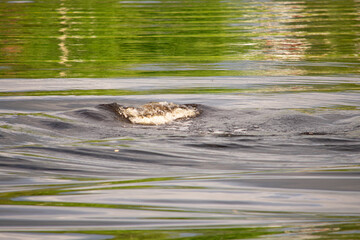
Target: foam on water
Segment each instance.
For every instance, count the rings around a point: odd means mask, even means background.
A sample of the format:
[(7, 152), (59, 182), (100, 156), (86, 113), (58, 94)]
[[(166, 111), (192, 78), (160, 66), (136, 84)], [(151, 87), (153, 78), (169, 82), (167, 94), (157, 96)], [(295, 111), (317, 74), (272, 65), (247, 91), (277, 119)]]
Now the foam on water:
[(127, 107), (118, 105), (117, 112), (124, 118), (135, 124), (150, 125), (157, 125), (166, 124), (179, 119), (186, 119), (195, 117), (200, 114), (199, 110), (197, 109), (195, 105), (180, 105), (169, 102), (151, 102), (138, 107)]

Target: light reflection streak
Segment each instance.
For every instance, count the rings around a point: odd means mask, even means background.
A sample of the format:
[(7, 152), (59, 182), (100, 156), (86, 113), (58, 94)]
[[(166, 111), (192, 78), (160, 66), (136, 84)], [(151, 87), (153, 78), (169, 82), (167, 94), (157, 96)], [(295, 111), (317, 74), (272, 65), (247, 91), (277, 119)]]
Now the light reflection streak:
[[(66, 40), (68, 37), (67, 33), (68, 29), (68, 20), (71, 19), (67, 16), (68, 8), (64, 7), (64, 1), (66, 0), (61, 0), (60, 7), (60, 8), (56, 10), (59, 12), (61, 16), (60, 18), (61, 22), (59, 23), (64, 27), (58, 31), (62, 34), (57, 38), (60, 40), (59, 47), (61, 52), (60, 59), (59, 63), (64, 66), (68, 67), (72, 66), (68, 63), (69, 52), (68, 48), (66, 45)], [(66, 77), (66, 72), (62, 70), (59, 74), (60, 77)]]
[[(292, 3), (292, 5), (282, 4), (281, 5), (275, 4), (267, 4), (262, 7), (267, 8), (267, 12), (272, 15), (276, 12), (275, 16), (269, 16), (274, 19), (271, 21), (265, 21), (261, 24), (265, 31), (273, 32), (274, 31), (278, 31), (275, 35), (271, 34), (265, 37), (264, 38), (264, 52), (267, 57), (267, 59), (271, 60), (300, 61), (305, 59), (306, 55), (306, 51), (309, 47), (309, 43), (307, 42), (305, 38), (301, 38), (299, 34), (293, 35), (293, 30), (299, 28), (299, 26), (284, 26), (284, 23), (289, 22), (298, 21), (296, 20), (302, 17), (298, 14), (304, 11), (304, 7), (301, 3), (297, 4)], [(301, 24), (302, 28), (305, 24)]]

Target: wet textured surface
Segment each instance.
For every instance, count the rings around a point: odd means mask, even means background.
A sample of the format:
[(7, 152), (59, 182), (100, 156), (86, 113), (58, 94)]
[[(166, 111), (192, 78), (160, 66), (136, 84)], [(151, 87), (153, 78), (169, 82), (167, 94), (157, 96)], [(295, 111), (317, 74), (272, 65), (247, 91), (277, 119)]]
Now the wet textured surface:
[(166, 102), (150, 102), (140, 106), (134, 107), (123, 106), (116, 103), (104, 104), (99, 106), (110, 111), (117, 116), (119, 120), (127, 121), (134, 124), (147, 125), (156, 125), (169, 124), (177, 120), (187, 120), (191, 118), (197, 117), (200, 113), (198, 106), (194, 104), (190, 105), (182, 105)]
[[(193, 238), (217, 236), (227, 239), (256, 237), (267, 238), (290, 235), (295, 239), (310, 236), (327, 238), (334, 235), (344, 237), (358, 236), (360, 210), (359, 199), (360, 114), (359, 110), (360, 96), (357, 90), (320, 92), (332, 81), (338, 85), (347, 84), (356, 86), (356, 78), (343, 78), (283, 77), (277, 79), (261, 77), (211, 79), (202, 78), (168, 79), (168, 89), (183, 89), (184, 93), (125, 95), (121, 96), (103, 95), (95, 96), (82, 94), (50, 96), (45, 95), (31, 96), (31, 92), (14, 92), (17, 86), (11, 87), (10, 80), (1, 80), (8, 91), (0, 100), (1, 186), (1, 224), (2, 236), (18, 239), (41, 239), (50, 236), (55, 239), (106, 239), (116, 237), (120, 239), (134, 237), (141, 239)], [(138, 106), (151, 101), (170, 101), (181, 104), (196, 104), (202, 114), (195, 118), (177, 121), (170, 124), (150, 126), (132, 124), (120, 118), (116, 112), (102, 105), (115, 102), (127, 106)], [(148, 91), (156, 93), (165, 79), (136, 79), (138, 85), (128, 84), (126, 79), (102, 79), (103, 84), (115, 83), (130, 91), (138, 92), (148, 83)], [(48, 79), (37, 79), (43, 87), (39, 92), (51, 89), (67, 92)], [(221, 83), (228, 89), (213, 94), (213, 86)], [(302, 86), (292, 85), (300, 91), (289, 91), (290, 82), (302, 82)], [(195, 82), (201, 91), (197, 94), (190, 88)], [(317, 92), (310, 88), (317, 84)], [(36, 233), (23, 233), (30, 230)]]

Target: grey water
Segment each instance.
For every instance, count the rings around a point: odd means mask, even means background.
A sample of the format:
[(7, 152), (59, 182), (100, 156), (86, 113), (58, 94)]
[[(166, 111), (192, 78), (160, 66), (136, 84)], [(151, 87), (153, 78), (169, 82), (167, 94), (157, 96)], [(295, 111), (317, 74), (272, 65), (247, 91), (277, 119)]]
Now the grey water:
[[(360, 115), (359, 111), (360, 97), (357, 91), (323, 92), (292, 92), (272, 93), (258, 90), (250, 93), (157, 94), (114, 96), (12, 96), (2, 97), (0, 106), (1, 136), (1, 236), (5, 239), (48, 239), (51, 232), (51, 239), (110, 239), (117, 234), (115, 230), (143, 229), (155, 231), (159, 234), (174, 229), (178, 230), (173, 237), (179, 237), (193, 229), (213, 229), (211, 235), (222, 234), (233, 240), (234, 233), (227, 235), (222, 232), (224, 228), (258, 227), (276, 229), (276, 233), (296, 239), (314, 235), (357, 236), (358, 232), (345, 233), (343, 229), (358, 230), (360, 209), (359, 200)], [(115, 102), (125, 105), (137, 106), (150, 101), (169, 101), (184, 104), (197, 103), (203, 113), (196, 118), (178, 121), (165, 125), (151, 126), (137, 125), (117, 119), (114, 113), (100, 105)], [(222, 78), (132, 79), (129, 86), (126, 79), (103, 79), (103, 84), (127, 87), (134, 90), (146, 88), (147, 84), (155, 88), (164, 81), (168, 81), (173, 88), (197, 83), (199, 88), (222, 83), (237, 89), (263, 85), (274, 78), (260, 77), (220, 77)], [(309, 81), (313, 84), (316, 79), (307, 77), (278, 77), (279, 85), (295, 81)], [(62, 88), (47, 79), (39, 80), (44, 89)], [(318, 77), (319, 84), (340, 80), (330, 77)], [(11, 80), (1, 80), (4, 86), (11, 91)], [(341, 81), (349, 83), (358, 79), (342, 77)], [(260, 231), (259, 237), (267, 236), (268, 232)], [(199, 232), (190, 239), (207, 234)]]
[[(360, 239), (360, 120), (359, 2), (355, 0), (331, 1), (113, 1), (41, 1), (0, 1), (0, 239), (282, 239)], [(114, 102), (124, 106), (139, 106), (149, 102), (166, 102), (181, 104), (196, 104), (202, 114), (194, 118), (178, 120), (166, 125), (136, 125), (119, 118), (115, 112), (105, 106)]]

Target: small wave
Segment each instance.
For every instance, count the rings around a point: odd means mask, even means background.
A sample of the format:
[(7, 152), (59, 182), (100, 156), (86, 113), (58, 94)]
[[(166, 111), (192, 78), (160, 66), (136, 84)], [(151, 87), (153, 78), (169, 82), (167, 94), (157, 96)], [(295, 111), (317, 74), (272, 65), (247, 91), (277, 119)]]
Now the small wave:
[(108, 104), (105, 107), (109, 108), (116, 112), (123, 118), (134, 124), (149, 125), (159, 125), (166, 124), (170, 123), (175, 120), (184, 119), (194, 118), (200, 114), (199, 110), (195, 104), (187, 104), (181, 105), (169, 102), (151, 102), (138, 107), (128, 107), (120, 105), (116, 103)]

